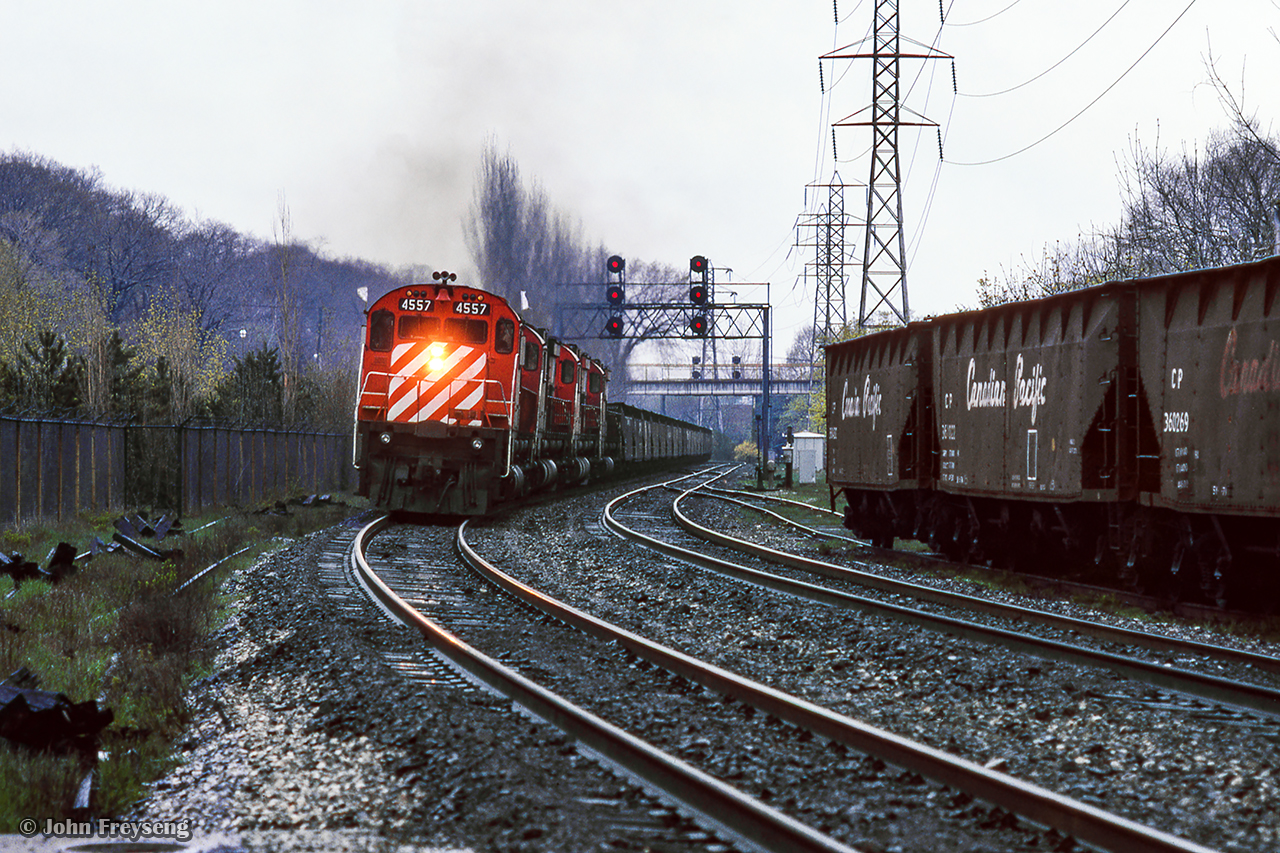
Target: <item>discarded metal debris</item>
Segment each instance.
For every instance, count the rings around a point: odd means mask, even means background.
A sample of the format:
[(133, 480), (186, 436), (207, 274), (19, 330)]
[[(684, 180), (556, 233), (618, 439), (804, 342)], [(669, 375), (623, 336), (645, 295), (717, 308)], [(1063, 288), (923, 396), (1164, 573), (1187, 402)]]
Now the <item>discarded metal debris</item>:
[(65, 694), (35, 689), (34, 685), (36, 678), (24, 667), (0, 684), (0, 738), (32, 749), (62, 752), (94, 752), (100, 732), (115, 719), (111, 709), (99, 709), (96, 701), (74, 703)]
[(148, 546), (134, 538), (118, 530), (113, 535), (113, 540), (134, 554), (160, 560), (177, 559), (183, 555), (183, 551), (179, 549), (155, 549)]
[(273, 504), (266, 505), (254, 511), (254, 514), (262, 515), (266, 514), (287, 515), (291, 506), (313, 507), (326, 506), (342, 506), (344, 502), (335, 500), (331, 494), (312, 494), (307, 496), (291, 498), (287, 501), (277, 501)]
[(61, 542), (51, 550), (46, 558), (46, 572), (53, 583), (57, 583), (77, 570), (76, 562), (77, 556), (77, 551), (75, 547), (65, 542)]
[(0, 552), (0, 574), (7, 575), (13, 579), (15, 591), (19, 588), (24, 581), (41, 579), (50, 580), (48, 573), (41, 569), (36, 563), (26, 560), (23, 555), (17, 552), (12, 552), (7, 556)]
[[(167, 514), (152, 522), (145, 513), (124, 514), (113, 521), (114, 533), (109, 543), (95, 536), (87, 551), (79, 554), (71, 544), (61, 543), (47, 555), (45, 569), (23, 557), (20, 553), (0, 554), (0, 576), (8, 575), (14, 582), (12, 596), (26, 580), (44, 580), (55, 584), (76, 572), (78, 565), (102, 553), (112, 553), (122, 549), (136, 555), (163, 561), (180, 559), (185, 552), (180, 548), (161, 548), (145, 543), (142, 539), (154, 539), (157, 545), (168, 537), (185, 533), (181, 520)], [(255, 514), (288, 514), (290, 506), (316, 507), (343, 504), (328, 494), (313, 494), (275, 503), (257, 510)], [(225, 519), (217, 519), (196, 530), (213, 525)]]

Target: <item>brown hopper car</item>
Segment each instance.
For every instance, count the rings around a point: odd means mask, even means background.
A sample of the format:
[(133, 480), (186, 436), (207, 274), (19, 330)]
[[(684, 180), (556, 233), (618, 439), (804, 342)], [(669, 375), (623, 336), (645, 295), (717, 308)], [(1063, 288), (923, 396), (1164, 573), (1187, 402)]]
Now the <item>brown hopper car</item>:
[(1031, 301), (938, 317), (827, 347), (828, 474), (833, 506), (844, 497), (847, 527), (881, 545), (896, 537), (922, 539), (953, 558), (1039, 572), (1074, 573), (1089, 565), (1116, 582), (1169, 594), (1280, 604), (1280, 305), (1280, 258), (1245, 265), (1110, 283)]

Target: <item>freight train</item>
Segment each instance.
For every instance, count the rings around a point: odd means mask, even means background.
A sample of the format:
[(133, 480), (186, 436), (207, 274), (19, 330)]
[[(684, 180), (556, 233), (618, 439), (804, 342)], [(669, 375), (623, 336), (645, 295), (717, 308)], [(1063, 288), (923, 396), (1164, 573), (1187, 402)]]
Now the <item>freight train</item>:
[(709, 458), (712, 448), (711, 430), (627, 405), (608, 403), (608, 370), (601, 362), (524, 321), (505, 299), (477, 288), (455, 284), (457, 274), (437, 272), (432, 283), (407, 286), (387, 293), (368, 307), (355, 413), (354, 464), (359, 469), (358, 492), (380, 507), (405, 514), (476, 516), (536, 490), (583, 483), (620, 469), (658, 463), (685, 463)]
[(1280, 594), (1280, 257), (1249, 264), (1105, 284), (1028, 301), (928, 319), (827, 346), (828, 476), (832, 506), (845, 499), (845, 526), (881, 546), (896, 538), (919, 539), (956, 560), (1060, 575), (1086, 574), (1157, 594), (1276, 609)]

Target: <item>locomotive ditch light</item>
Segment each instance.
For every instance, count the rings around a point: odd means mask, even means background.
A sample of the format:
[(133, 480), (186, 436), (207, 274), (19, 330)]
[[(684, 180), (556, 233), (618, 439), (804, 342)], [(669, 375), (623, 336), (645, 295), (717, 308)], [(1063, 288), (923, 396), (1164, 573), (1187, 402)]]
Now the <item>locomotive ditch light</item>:
[(473, 450), (478, 453), (483, 450), (484, 444), (483, 438), (476, 437), (471, 440), (471, 446)]
[(692, 335), (699, 336), (706, 336), (708, 331), (708, 323), (706, 315), (702, 314), (697, 314), (691, 320), (689, 326), (689, 330)]
[(392, 435), (388, 432), (384, 432), (379, 435), (379, 441), (384, 445), (389, 445), (392, 439)]
[(613, 338), (618, 338), (622, 337), (624, 325), (622, 316), (615, 315), (610, 317), (606, 324), (605, 331), (606, 335)]

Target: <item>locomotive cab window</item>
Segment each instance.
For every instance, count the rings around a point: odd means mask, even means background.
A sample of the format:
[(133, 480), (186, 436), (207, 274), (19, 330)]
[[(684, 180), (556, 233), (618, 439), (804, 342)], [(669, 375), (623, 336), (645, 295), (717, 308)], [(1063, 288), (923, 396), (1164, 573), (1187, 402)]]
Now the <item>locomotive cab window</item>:
[(472, 344), (486, 344), (488, 339), (488, 324), (485, 320), (457, 318), (448, 318), (444, 324), (444, 339), (450, 342)]
[(560, 362), (560, 381), (562, 384), (569, 385), (573, 383), (575, 379), (574, 363), (570, 360), (565, 360)]
[(495, 338), (494, 349), (497, 354), (509, 354), (513, 352), (515, 343), (515, 324), (513, 320), (506, 318), (500, 318), (495, 325)]
[(527, 371), (535, 371), (539, 369), (540, 365), (540, 361), (541, 345), (535, 340), (526, 340), (524, 348), (523, 368)]
[(604, 374), (596, 372), (591, 372), (588, 377), (588, 392), (593, 395), (597, 395), (603, 392), (604, 388)]
[(400, 317), (398, 323), (398, 336), (403, 340), (428, 340), (438, 337), (440, 328), (440, 321), (436, 317), (406, 314)]
[(380, 309), (371, 313), (369, 324), (369, 348), (374, 351), (388, 352), (392, 349), (395, 327), (395, 316), (390, 310)]

